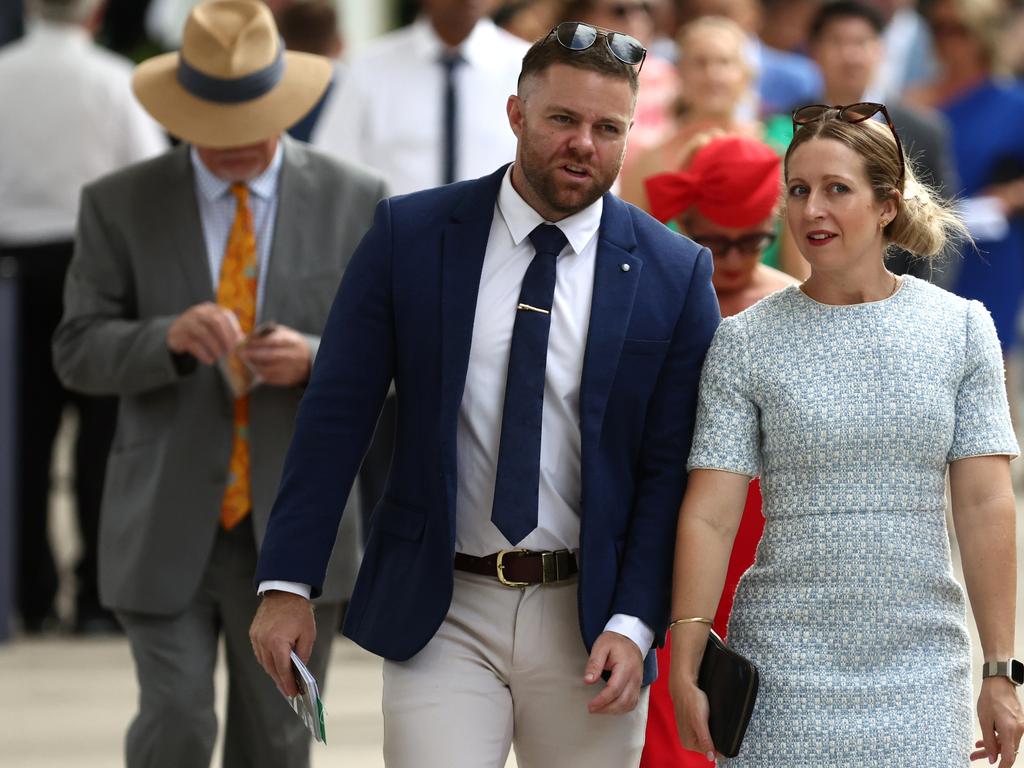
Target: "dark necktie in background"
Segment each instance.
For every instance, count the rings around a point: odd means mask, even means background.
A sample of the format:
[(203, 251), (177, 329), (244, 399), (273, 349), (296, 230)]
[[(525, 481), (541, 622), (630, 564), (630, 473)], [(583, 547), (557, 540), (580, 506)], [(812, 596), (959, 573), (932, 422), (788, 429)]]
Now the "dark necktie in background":
[(457, 122), (457, 92), (455, 80), (457, 67), (465, 61), (458, 50), (444, 52), (440, 60), (445, 72), (443, 114), (443, 140), (442, 179), (444, 184), (449, 184), (456, 180)]
[(491, 520), (512, 545), (516, 545), (538, 526), (539, 471), (546, 360), (556, 277), (556, 259), (568, 241), (561, 230), (553, 225), (541, 224), (528, 235), (537, 251), (523, 279), (511, 342)]

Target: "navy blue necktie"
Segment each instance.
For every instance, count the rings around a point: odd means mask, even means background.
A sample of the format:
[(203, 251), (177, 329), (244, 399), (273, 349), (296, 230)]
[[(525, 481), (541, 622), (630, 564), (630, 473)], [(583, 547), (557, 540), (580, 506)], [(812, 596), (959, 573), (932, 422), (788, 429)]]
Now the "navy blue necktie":
[(506, 386), (491, 520), (512, 545), (516, 545), (538, 526), (539, 472), (546, 360), (556, 277), (556, 259), (568, 241), (561, 230), (552, 225), (543, 224), (536, 227), (529, 236), (536, 253), (523, 279), (512, 336)]
[(442, 175), (444, 185), (456, 181), (457, 126), (456, 122), (457, 106), (457, 94), (455, 84), (455, 69), (464, 61), (459, 51), (450, 51), (442, 54), (441, 63), (445, 71), (444, 99), (443, 110), (443, 123), (442, 128), (443, 140)]

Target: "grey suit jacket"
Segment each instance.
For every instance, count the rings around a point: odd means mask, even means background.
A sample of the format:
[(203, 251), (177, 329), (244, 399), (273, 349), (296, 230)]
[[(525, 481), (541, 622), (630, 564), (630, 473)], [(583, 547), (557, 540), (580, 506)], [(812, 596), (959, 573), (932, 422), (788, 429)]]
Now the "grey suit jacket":
[[(64, 385), (84, 393), (120, 395), (118, 426), (107, 472), (100, 531), (100, 592), (104, 604), (115, 609), (157, 614), (176, 614), (192, 600), (215, 541), (231, 446), (233, 402), (216, 367), (176, 365), (165, 343), (170, 322), (190, 305), (216, 300), (200, 224), (188, 147), (182, 146), (154, 159), (128, 167), (87, 186), (83, 191), (75, 252), (66, 281), (64, 315), (54, 337), (54, 363)], [(278, 322), (306, 334), (314, 353), (344, 268), (372, 220), (375, 205), (386, 193), (383, 180), (367, 171), (335, 161), (285, 137), (278, 206), (261, 318)], [(254, 529), (259, 547), (275, 495), (302, 389), (261, 386), (250, 395), (250, 440)], [(348, 596), (358, 564), (358, 532), (341, 528), (322, 600), (336, 602)]]

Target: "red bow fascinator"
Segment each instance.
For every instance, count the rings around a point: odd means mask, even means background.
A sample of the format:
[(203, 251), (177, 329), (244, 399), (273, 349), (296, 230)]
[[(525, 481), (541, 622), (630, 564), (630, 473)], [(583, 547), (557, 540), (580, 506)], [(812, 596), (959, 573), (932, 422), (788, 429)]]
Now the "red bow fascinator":
[(757, 140), (740, 136), (724, 136), (712, 140), (694, 154), (688, 168), (684, 171), (663, 173), (648, 178), (644, 181), (653, 217), (664, 223), (694, 206), (704, 216), (721, 227), (740, 228), (753, 226), (771, 216), (781, 193), (781, 160), (769, 146)]

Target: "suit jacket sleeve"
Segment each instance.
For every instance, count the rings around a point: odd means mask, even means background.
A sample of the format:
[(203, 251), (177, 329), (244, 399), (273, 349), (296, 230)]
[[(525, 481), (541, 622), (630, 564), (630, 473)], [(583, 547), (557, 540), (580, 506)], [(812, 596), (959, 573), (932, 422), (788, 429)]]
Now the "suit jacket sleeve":
[(166, 343), (167, 332), (175, 316), (138, 319), (135, 298), (135, 277), (130, 257), (115, 228), (107, 220), (95, 188), (87, 187), (82, 195), (74, 255), (67, 274), (64, 292), (64, 314), (53, 338), (53, 356), (55, 369), (62, 383), (69, 388), (90, 394), (131, 395), (155, 389), (175, 382), (182, 375)]
[(314, 599), (321, 593), (324, 576), (348, 493), (369, 443), (394, 372), (395, 349), (392, 306), (390, 202), (384, 199), (377, 207), (373, 225), (356, 250), (346, 270), (325, 327), (310, 380), (297, 415), (294, 435), (286, 458), (280, 488), (271, 513), (256, 573), (256, 581), (283, 580), (311, 585)]
[(720, 321), (718, 302), (711, 284), (712, 260), (708, 249), (700, 249), (681, 313), (677, 321), (666, 360), (650, 402), (644, 431), (630, 528), (611, 613), (636, 616), (654, 631), (659, 644), (663, 641), (668, 618), (676, 524), (686, 478), (685, 466), (693, 434), (699, 379), (705, 355)]

